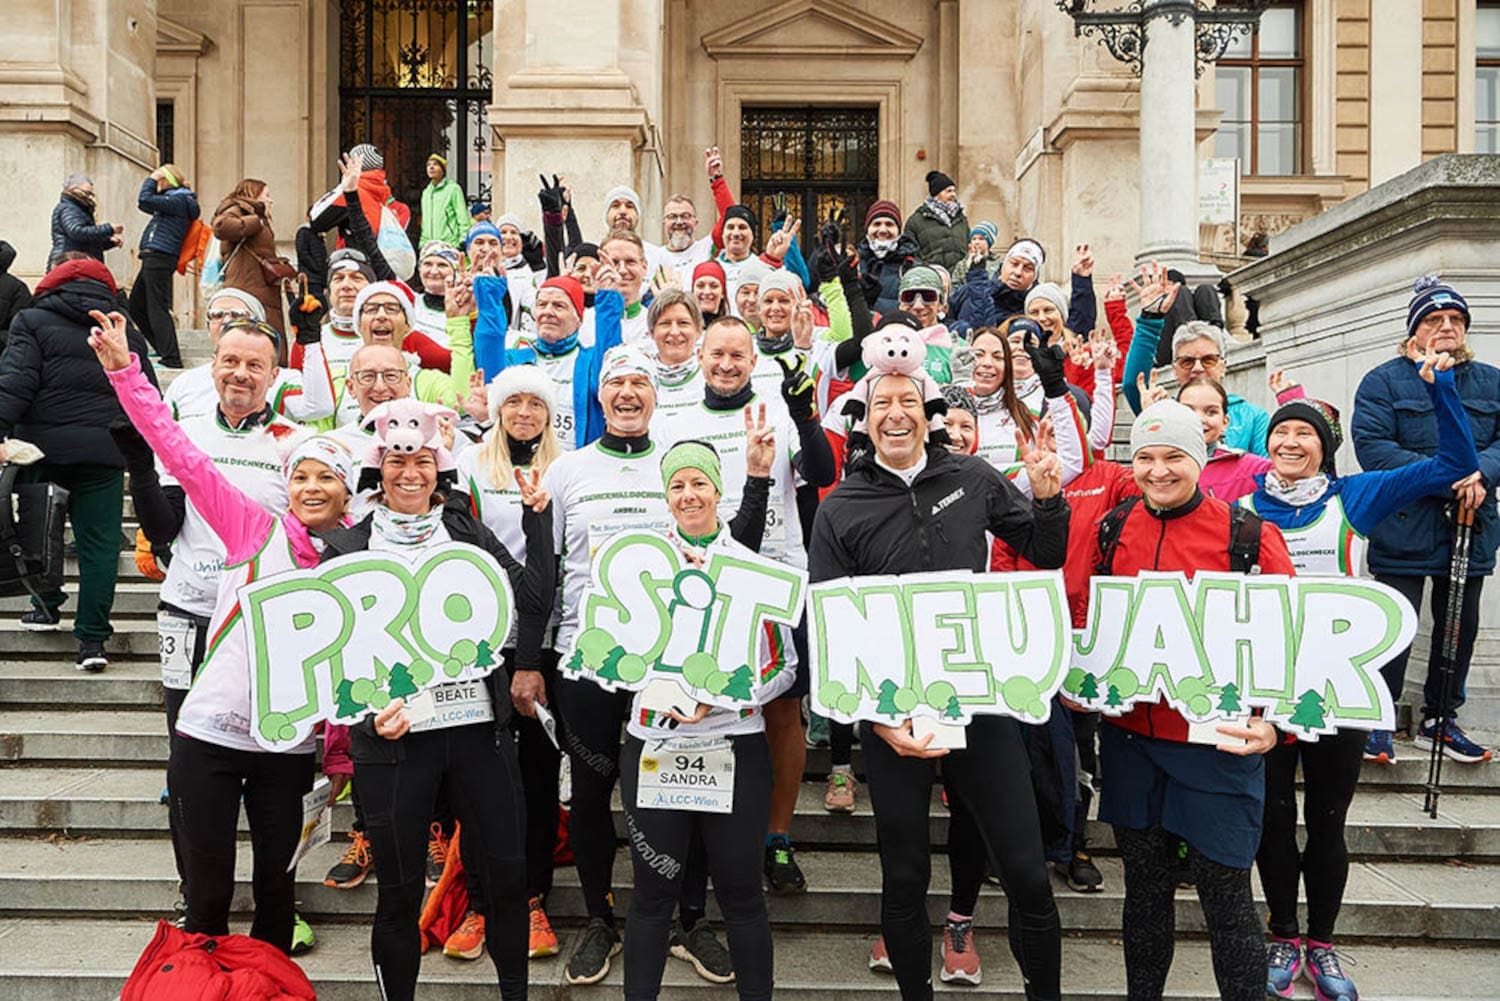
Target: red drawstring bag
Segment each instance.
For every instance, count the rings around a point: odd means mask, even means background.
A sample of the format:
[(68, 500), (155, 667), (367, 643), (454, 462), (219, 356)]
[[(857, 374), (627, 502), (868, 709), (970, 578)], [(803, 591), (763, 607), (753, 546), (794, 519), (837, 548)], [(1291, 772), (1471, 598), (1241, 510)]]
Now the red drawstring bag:
[(152, 939), (140, 957), (120, 996), (120, 1001), (316, 1001), (316, 991), (299, 966), (279, 950), (265, 942), (242, 935), (213, 936), (187, 933), (164, 921), (159, 921)]

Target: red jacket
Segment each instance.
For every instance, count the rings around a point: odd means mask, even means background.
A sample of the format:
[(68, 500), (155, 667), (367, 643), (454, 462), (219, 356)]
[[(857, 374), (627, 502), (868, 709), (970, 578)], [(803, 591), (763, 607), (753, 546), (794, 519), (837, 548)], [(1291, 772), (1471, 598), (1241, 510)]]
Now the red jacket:
[(152, 941), (147, 945), (121, 992), (120, 1001), (201, 1001), (207, 997), (227, 1001), (316, 1001), (314, 988), (298, 965), (272, 945), (243, 935), (214, 936), (190, 934), (159, 920)]
[[(1119, 352), (1113, 370), (1113, 383), (1118, 389), (1123, 376), (1125, 361), (1134, 332), (1124, 300), (1105, 300), (1106, 318)], [(1092, 365), (1085, 366), (1076, 364), (1071, 358), (1064, 359), (1064, 370), (1067, 381), (1081, 388), (1091, 397), (1094, 390), (1094, 369)]]
[[(1191, 579), (1198, 570), (1227, 572), (1229, 568), (1229, 505), (1218, 499), (1200, 496), (1197, 502), (1160, 516), (1143, 503), (1135, 504), (1124, 524), (1114, 554), (1112, 572), (1114, 576), (1134, 576), (1143, 571), (1182, 571)], [(1187, 740), (1187, 722), (1165, 703), (1140, 704), (1120, 717), (1105, 717), (1111, 723), (1148, 736), (1177, 741)], [(1268, 521), (1262, 525), (1259, 565), (1264, 574), (1295, 575), (1283, 536), (1275, 525)], [(1099, 557), (1096, 531), (1092, 551), (1095, 564)]]

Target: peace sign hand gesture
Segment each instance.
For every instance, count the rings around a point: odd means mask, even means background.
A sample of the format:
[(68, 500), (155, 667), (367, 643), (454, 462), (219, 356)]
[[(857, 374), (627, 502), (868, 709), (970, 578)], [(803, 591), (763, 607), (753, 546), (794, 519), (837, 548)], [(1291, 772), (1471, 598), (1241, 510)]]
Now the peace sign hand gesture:
[(561, 216), (564, 206), (564, 192), (559, 176), (554, 173), (550, 185), (545, 174), (539, 174), (541, 185), (538, 195), (539, 203), (544, 215), (544, 220), (547, 215)]
[(1157, 402), (1169, 398), (1169, 393), (1166, 388), (1158, 385), (1156, 370), (1152, 369), (1149, 374), (1149, 383), (1147, 373), (1138, 373), (1136, 382), (1142, 410)]
[(1110, 330), (1106, 327), (1101, 327), (1094, 330), (1090, 336), (1089, 347), (1092, 356), (1094, 368), (1098, 370), (1112, 370), (1119, 358), (1119, 349)]
[(474, 311), (474, 303), (472, 289), (472, 273), (456, 273), (453, 277), (446, 280), (444, 294), (444, 306), (445, 316), (449, 318), (466, 317)]
[[(1058, 495), (1061, 491), (1062, 464), (1055, 452), (1045, 450), (1036, 443), (1029, 442), (1020, 430), (1015, 432), (1018, 455), (1025, 467), (1034, 500), (1045, 500)], [(1042, 441), (1047, 433), (1038, 428), (1038, 442)]]
[(1089, 368), (1093, 360), (1090, 345), (1071, 329), (1065, 328), (1063, 332), (1063, 346), (1072, 362), (1079, 367)]
[(542, 475), (540, 470), (524, 471), (520, 469), (515, 469), (514, 476), (520, 492), (523, 505), (529, 506), (533, 511), (539, 514), (545, 511), (550, 504), (550, 494), (541, 484)]
[(780, 260), (784, 259), (800, 229), (801, 221), (794, 217), (788, 217), (783, 227), (775, 232), (767, 242), (765, 252), (768, 256)]
[(748, 406), (744, 409), (744, 418), (747, 441), (746, 460), (748, 476), (756, 478), (769, 477), (775, 456), (775, 430), (767, 420), (765, 403), (759, 403), (758, 414), (752, 412), (753, 408)]
[(468, 392), (463, 402), (464, 412), (474, 420), (482, 423), (489, 419), (489, 404), (484, 371), (480, 368), (470, 373), (468, 384)]
[(125, 317), (118, 312), (104, 313), (98, 310), (91, 310), (88, 315), (99, 325), (93, 328), (89, 336), (89, 343), (106, 372), (125, 369), (130, 363), (130, 353), (126, 332), (127, 326)]

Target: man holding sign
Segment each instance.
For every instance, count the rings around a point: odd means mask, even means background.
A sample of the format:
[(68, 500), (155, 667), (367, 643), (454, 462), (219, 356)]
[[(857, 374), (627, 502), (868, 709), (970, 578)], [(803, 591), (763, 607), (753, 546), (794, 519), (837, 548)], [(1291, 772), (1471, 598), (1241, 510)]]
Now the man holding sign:
[[(1056, 456), (1022, 443), (1019, 448), (1035, 497), (1031, 502), (983, 460), (951, 454), (928, 443), (929, 423), (920, 386), (908, 376), (888, 375), (870, 380), (866, 411), (873, 456), (855, 464), (818, 510), (809, 550), (811, 580), (949, 570), (985, 571), (990, 557), (986, 531), (1009, 543), (1039, 568), (1059, 568), (1064, 562), (1069, 517), (1061, 493), (1061, 465)], [(1020, 725), (1013, 717), (978, 715), (964, 729), (964, 746), (953, 751), (933, 746), (933, 735), (915, 739), (910, 721), (894, 726), (864, 720), (862, 738), (882, 863), (882, 933), (904, 1001), (931, 998), (931, 930), (925, 908), (930, 872), (928, 813), (936, 759), (945, 757), (942, 777), (950, 797), (960, 799), (975, 817), (1008, 893), (1012, 945), (1026, 979), (1028, 998), (1049, 999), (1060, 997), (1061, 927), (1052, 896)]]

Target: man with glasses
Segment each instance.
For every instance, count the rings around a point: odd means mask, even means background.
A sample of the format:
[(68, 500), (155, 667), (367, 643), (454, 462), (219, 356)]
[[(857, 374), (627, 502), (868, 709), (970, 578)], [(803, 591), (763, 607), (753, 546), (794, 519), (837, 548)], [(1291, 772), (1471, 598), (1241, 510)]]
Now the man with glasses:
[(647, 260), (644, 242), (633, 232), (619, 229), (613, 231), (600, 246), (601, 260), (612, 265), (618, 276), (618, 290), (624, 298), (624, 311), (621, 321), (622, 342), (633, 347), (650, 338), (646, 312), (641, 300), (642, 286), (647, 274)]
[(337, 375), (341, 375), (347, 366), (349, 359), (361, 343), (354, 308), (355, 300), (363, 289), (376, 281), (376, 276), (365, 255), (359, 250), (346, 247), (335, 251), (329, 258), (328, 275), (328, 289), (329, 311), (322, 333), (324, 356)]
[[(299, 350), (293, 352), (294, 368), (278, 368), (265, 397), (275, 413), (295, 422), (310, 422), (329, 417), (334, 413), (335, 397), (333, 380), (325, 360), (323, 345), (315, 329), (309, 336), (298, 332)], [(171, 382), (164, 397), (179, 422), (211, 413), (218, 404), (218, 392), (214, 378), (214, 362), (210, 361), (183, 372)], [(266, 318), (263, 305), (253, 294), (236, 288), (222, 288), (208, 303), (207, 315), (211, 343), (216, 351), (225, 326), (235, 323), (264, 323)]]
[[(403, 292), (395, 284), (382, 282), (365, 287), (357, 298), (355, 312), (358, 318), (362, 344), (351, 357), (332, 421), (319, 422), (324, 430), (354, 424), (376, 404), (366, 402), (373, 397), (376, 403), (412, 396), (424, 402), (437, 403), (458, 409), (459, 401), (447, 371), (426, 366), (421, 348), (413, 343), (418, 339), (435, 347), (426, 336), (410, 330), (410, 305)], [(383, 347), (391, 349), (386, 357), (399, 359), (399, 363), (371, 366), (366, 348)]]

